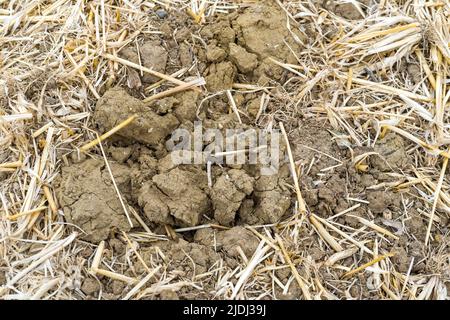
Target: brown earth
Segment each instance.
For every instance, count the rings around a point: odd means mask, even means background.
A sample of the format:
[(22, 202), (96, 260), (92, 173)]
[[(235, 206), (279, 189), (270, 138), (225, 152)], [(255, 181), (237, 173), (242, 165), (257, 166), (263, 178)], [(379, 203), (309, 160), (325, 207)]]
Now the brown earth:
[[(108, 171), (105, 167), (105, 163), (101, 160), (88, 159), (86, 161), (66, 167), (62, 169), (62, 177), (58, 191), (59, 202), (63, 210), (67, 221), (80, 227), (87, 234), (82, 238), (95, 243), (107, 239), (110, 233), (114, 229), (122, 231), (130, 231), (130, 226), (125, 215), (124, 210), (116, 194)], [(119, 188), (123, 191), (130, 191), (131, 184), (130, 179), (129, 168), (123, 165), (111, 163), (111, 169), (114, 174), (114, 178)]]
[[(285, 157), (277, 175), (261, 176), (256, 165), (214, 167), (212, 171), (212, 187), (208, 186), (206, 165), (174, 165), (165, 144), (173, 130), (179, 127), (193, 129), (193, 120), (202, 119), (205, 125), (216, 128), (253, 128), (260, 100), (254, 93), (236, 94), (235, 99), (239, 109), (243, 111), (243, 124), (239, 125), (234, 114), (230, 111), (226, 95), (219, 95), (205, 102), (199, 110), (200, 102), (207, 94), (190, 91), (176, 94), (147, 105), (138, 98), (146, 86), (159, 80), (151, 76), (142, 76), (130, 68), (128, 87), (107, 90), (97, 104), (93, 119), (99, 132), (105, 132), (135, 113), (138, 119), (114, 136), (107, 145), (108, 160), (116, 182), (127, 206), (132, 206), (150, 226), (191, 227), (211, 222), (231, 229), (223, 231), (210, 228), (200, 229), (175, 241), (158, 242), (142, 248), (142, 258), (148, 263), (161, 258), (156, 248), (161, 249), (172, 270), (179, 272), (181, 277), (193, 278), (209, 271), (221, 257), (232, 267), (242, 258), (238, 245), (247, 258), (251, 257), (260, 241), (244, 226), (260, 224), (276, 224), (292, 214), (295, 197), (292, 191), (292, 181)], [(300, 179), (302, 192), (309, 210), (324, 218), (338, 214), (356, 204), (361, 206), (336, 219), (340, 223), (357, 229), (363, 226), (357, 218), (362, 217), (383, 226), (400, 237), (397, 241), (383, 242), (384, 249), (397, 253), (393, 260), (399, 271), (406, 272), (413, 256), (417, 262), (412, 272), (421, 272), (425, 269), (423, 244), (425, 222), (412, 205), (409, 219), (404, 226), (398, 225), (398, 217), (404, 213), (404, 200), (414, 201), (411, 190), (398, 190), (389, 186), (398, 182), (397, 172), (408, 165), (406, 154), (408, 146), (401, 136), (391, 133), (378, 140), (373, 149), (366, 147), (355, 148), (356, 154), (334, 143), (331, 127), (325, 123), (303, 119), (296, 123), (291, 123), (289, 135), (295, 158), (301, 165)], [(222, 16), (202, 27), (193, 24), (190, 17), (177, 14), (169, 15), (160, 27), (164, 35), (149, 37), (139, 49), (143, 66), (168, 74), (184, 66), (189, 67), (198, 59), (195, 71), (205, 77), (207, 91), (211, 93), (231, 89), (235, 81), (264, 85), (282, 83), (290, 74), (272, 62), (269, 57), (288, 63), (296, 63), (294, 52), (299, 51), (304, 35), (291, 33), (286, 27), (286, 17), (279, 7), (269, 1), (226, 16)], [(67, 220), (83, 229), (86, 234), (83, 239), (96, 243), (109, 238), (109, 246), (114, 240), (114, 232), (131, 230), (102, 158), (86, 160), (63, 167), (57, 195)], [(88, 296), (93, 296), (103, 285), (109, 294), (116, 295), (123, 290), (123, 284), (104, 279), (100, 282), (87, 277), (80, 289)], [(155, 289), (153, 298), (208, 298), (190, 287), (184, 287), (176, 292)], [(327, 255), (310, 235), (304, 234), (304, 246), (318, 262), (325, 262)], [(352, 4), (334, 6), (332, 11), (347, 19), (357, 19), (361, 17)], [(121, 56), (137, 63), (137, 48), (129, 47), (121, 51)], [(192, 33), (201, 35), (206, 45), (190, 46)], [(376, 152), (367, 157), (359, 168), (352, 160), (365, 152)], [(286, 298), (298, 296), (299, 289), (295, 283)], [(281, 281), (289, 276), (288, 270), (278, 270)], [(371, 296), (356, 286), (354, 295)], [(203, 288), (205, 292), (215, 284), (210, 283)]]

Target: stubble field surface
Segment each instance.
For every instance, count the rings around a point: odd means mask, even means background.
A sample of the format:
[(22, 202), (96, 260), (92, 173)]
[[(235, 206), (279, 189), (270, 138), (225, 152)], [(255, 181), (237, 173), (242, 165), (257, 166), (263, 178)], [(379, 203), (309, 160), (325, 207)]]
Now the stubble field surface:
[[(449, 111), (450, 103), (450, 3), (420, 0), (300, 1), (168, 1), (60, 0), (0, 1), (0, 299), (407, 299), (414, 300), (449, 299), (450, 279)], [(279, 165), (271, 175), (264, 174), (262, 163), (215, 163), (209, 158), (198, 164), (175, 163), (170, 147), (173, 131), (194, 132), (200, 120), (203, 127), (224, 135), (230, 129), (243, 132), (279, 132)], [(255, 147), (239, 134), (235, 135), (241, 146), (230, 153), (215, 148), (218, 138), (204, 136), (199, 149), (248, 160)], [(258, 152), (271, 146), (259, 145)]]

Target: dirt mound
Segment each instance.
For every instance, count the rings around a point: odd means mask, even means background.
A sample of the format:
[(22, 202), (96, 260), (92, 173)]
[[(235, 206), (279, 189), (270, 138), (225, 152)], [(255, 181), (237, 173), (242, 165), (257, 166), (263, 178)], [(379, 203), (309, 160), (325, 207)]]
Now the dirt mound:
[(206, 81), (206, 86), (208, 90), (213, 92), (216, 91), (220, 91), (224, 90), (231, 89), (236, 77), (236, 68), (232, 63), (227, 61), (228, 62), (223, 62), (211, 65), (207, 70), (205, 79)]
[[(209, 188), (205, 166), (193, 166), (187, 167), (175, 165), (165, 143), (172, 131), (178, 127), (192, 130), (199, 102), (204, 95), (191, 90), (158, 100), (149, 105), (131, 96), (123, 89), (115, 88), (107, 91), (99, 101), (94, 116), (94, 121), (102, 132), (110, 129), (133, 114), (138, 114), (138, 119), (117, 134), (118, 145), (110, 147), (110, 155), (118, 162), (127, 164), (132, 173), (132, 205), (152, 223), (184, 227), (199, 225), (207, 220), (226, 226), (249, 224), (277, 223), (283, 219), (292, 204), (291, 182), (288, 167), (283, 165), (277, 175), (262, 176), (255, 166), (224, 167), (213, 171)], [(199, 33), (205, 41), (205, 46), (186, 47), (177, 45), (176, 54), (164, 47), (153, 36), (139, 48), (141, 54), (147, 53), (142, 65), (166, 72), (177, 64), (191, 63), (194, 55), (199, 61), (199, 70), (205, 77), (208, 91), (229, 90), (238, 77), (256, 83), (265, 77), (279, 81), (285, 72), (272, 62), (269, 57), (288, 63), (296, 62), (294, 52), (301, 50), (302, 35), (292, 33), (286, 26), (286, 15), (276, 3), (269, 1), (250, 6), (237, 13), (221, 16), (202, 27), (194, 26), (188, 22), (190, 18), (182, 17), (185, 27), (177, 33), (173, 29), (176, 24), (170, 16), (162, 27), (165, 39), (169, 39), (173, 34), (185, 44), (189, 43), (187, 35), (194, 31)], [(353, 204), (349, 197), (361, 198), (368, 203), (352, 213), (361, 217), (367, 211), (378, 215), (399, 207), (399, 194), (389, 191), (373, 190), (369, 188), (390, 179), (380, 173), (407, 166), (403, 138), (391, 133), (376, 143), (374, 151), (380, 156), (371, 155), (368, 159), (369, 172), (358, 172), (353, 164), (348, 160), (349, 154), (335, 145), (332, 134), (321, 124), (309, 121), (301, 121), (299, 127), (290, 133), (294, 155), (301, 165), (303, 189), (308, 206), (320, 215), (327, 217), (347, 209)], [(244, 124), (239, 124), (234, 114), (229, 112), (229, 101), (219, 96), (208, 100), (198, 112), (205, 126), (212, 128), (252, 128), (251, 118), (244, 118)], [(255, 116), (260, 107), (260, 99), (251, 94), (245, 95), (237, 94), (234, 99), (237, 106)], [(131, 46), (121, 53), (133, 61), (138, 52)], [(144, 83), (154, 79), (142, 78)], [(205, 141), (203, 148), (209, 147)]]
[(139, 198), (139, 205), (144, 208), (145, 214), (150, 221), (160, 223), (183, 226), (194, 226), (199, 224), (203, 214), (207, 213), (209, 206), (209, 201), (207, 195), (201, 188), (206, 186), (207, 182), (206, 174), (201, 172), (195, 173), (175, 168), (173, 170), (153, 176), (152, 180), (145, 183), (140, 191)]
[[(303, 34), (291, 32), (286, 26), (286, 15), (275, 2), (265, 1), (249, 7), (238, 14), (232, 14), (221, 18), (207, 25), (200, 30), (200, 34), (207, 43), (206, 53), (199, 53), (200, 58), (206, 56), (206, 63), (213, 63), (208, 66), (203, 74), (206, 79), (208, 90), (213, 92), (231, 88), (235, 78), (244, 78), (253, 82), (264, 84), (270, 79), (280, 81), (284, 72), (280, 67), (272, 62), (269, 58), (273, 58), (285, 63), (294, 63), (296, 60), (293, 52), (298, 52)], [(299, 41), (293, 41), (292, 34)]]
[[(174, 164), (166, 142), (171, 132), (179, 126), (192, 130), (195, 111), (200, 96), (197, 92), (188, 91), (158, 101), (147, 107), (143, 102), (131, 96), (123, 89), (115, 88), (107, 91), (99, 101), (93, 118), (101, 132), (108, 130), (133, 115), (139, 116), (135, 121), (116, 135), (107, 150), (112, 158), (123, 165), (115, 164), (113, 169), (128, 168), (131, 190), (126, 194), (132, 194), (130, 203), (138, 211), (143, 213), (149, 222), (159, 225), (169, 225), (182, 227), (199, 225), (204, 222), (203, 216), (207, 216), (220, 224), (228, 226), (245, 223), (278, 223), (291, 205), (290, 190), (284, 185), (289, 176), (277, 174), (269, 178), (260, 175), (259, 167), (252, 165), (237, 169), (226, 166), (221, 170), (215, 170), (211, 178), (212, 184), (210, 189), (204, 166), (179, 166)], [(251, 128), (251, 126), (237, 123), (234, 114), (223, 114), (223, 109), (217, 119), (204, 118), (206, 127), (221, 129), (225, 134), (225, 128)], [(63, 179), (70, 179), (67, 170), (82, 169), (90, 180), (96, 177), (95, 169), (87, 162), (78, 164), (71, 169), (63, 170)], [(214, 141), (204, 140), (203, 149), (213, 146)], [(107, 227), (95, 241), (105, 237)], [(87, 213), (90, 219), (97, 220), (94, 215)], [(71, 203), (67, 203), (68, 209), (73, 210)], [(72, 219), (84, 224), (81, 219)], [(98, 222), (102, 226), (101, 215)]]
[(287, 167), (284, 167), (282, 171), (277, 175), (261, 176), (256, 180), (254, 190), (255, 188), (254, 197), (250, 199), (247, 199), (240, 211), (240, 217), (243, 222), (251, 225), (254, 224), (275, 223), (279, 222), (284, 215), (288, 210), (292, 202), (291, 193), (286, 184), (289, 179), (286, 174)]
[[(113, 230), (128, 231), (131, 229), (130, 225), (125, 215), (124, 210), (117, 195), (108, 171), (103, 160), (90, 159), (83, 162), (62, 168), (61, 178), (57, 190), (58, 199), (68, 222), (78, 226), (86, 233), (82, 238), (88, 241), (95, 243), (107, 239)], [(126, 166), (111, 162), (111, 169), (114, 173), (115, 182), (123, 195), (129, 195), (131, 188), (130, 169)]]
[(242, 170), (231, 169), (231, 170), (219, 177), (211, 190), (211, 198), (214, 210), (214, 217), (220, 224), (227, 225), (234, 224), (235, 216), (241, 205), (243, 199), (248, 196), (253, 192), (253, 178), (248, 175)]
[(161, 116), (157, 114), (144, 104), (142, 101), (131, 96), (123, 89), (119, 88), (114, 88), (107, 91), (98, 102), (96, 108), (94, 115), (94, 121), (101, 132), (105, 132), (113, 128), (133, 115), (137, 115), (139, 117), (129, 125), (117, 133), (117, 136), (121, 137), (130, 141), (137, 141), (152, 146), (156, 146), (178, 126), (179, 122), (175, 116), (171, 114)]
[(302, 34), (292, 32), (286, 27), (288, 19), (285, 12), (273, 1), (265, 1), (245, 9), (232, 23), (233, 29), (235, 30), (238, 44), (247, 49), (248, 51), (257, 55), (261, 61), (271, 56), (281, 60), (287, 63), (293, 63), (295, 60), (295, 55), (291, 52), (295, 52), (300, 49), (298, 43), (294, 41), (292, 35), (299, 40), (304, 37)]

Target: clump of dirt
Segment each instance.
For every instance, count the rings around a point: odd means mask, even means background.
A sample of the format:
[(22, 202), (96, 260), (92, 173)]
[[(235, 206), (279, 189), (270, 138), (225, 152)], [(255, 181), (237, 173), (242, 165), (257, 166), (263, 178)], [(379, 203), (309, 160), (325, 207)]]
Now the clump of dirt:
[[(416, 238), (423, 243), (425, 239), (427, 227), (425, 226), (427, 225), (423, 218), (422, 218), (417, 210), (413, 209), (411, 209), (410, 215), (409, 219), (405, 221), (405, 225), (408, 233), (412, 234)], [(401, 232), (402, 230), (403, 232), (403, 228), (399, 228)]]
[(242, 227), (238, 226), (225, 231), (219, 232), (217, 235), (217, 245), (222, 248), (224, 253), (229, 256), (235, 258), (240, 258), (239, 252), (237, 248), (239, 246), (247, 258), (251, 258), (257, 248), (259, 243), (259, 239), (250, 231)]
[(374, 150), (376, 152), (381, 156), (372, 156), (370, 161), (373, 167), (381, 171), (392, 171), (393, 168), (400, 169), (405, 167), (409, 162), (406, 152), (406, 148), (404, 140), (402, 137), (394, 133), (389, 133), (381, 139), (379, 139), (375, 145)]
[(244, 48), (240, 46), (230, 42), (229, 47), (229, 56), (231, 61), (237, 66), (238, 70), (242, 73), (248, 73), (253, 71), (257, 67), (258, 63), (258, 57), (256, 54), (250, 53)]
[(301, 34), (296, 32), (293, 27), (292, 34), (286, 26), (286, 14), (274, 1), (266, 1), (254, 6), (249, 7), (232, 22), (233, 29), (235, 30), (238, 44), (247, 49), (248, 51), (257, 55), (261, 61), (270, 56), (288, 63), (294, 63), (295, 57), (291, 50), (295, 52), (300, 49), (298, 42), (294, 41), (292, 35), (297, 36), (300, 40), (305, 37)]
[[(330, 11), (334, 12), (337, 15), (349, 20), (355, 20), (362, 19), (363, 17), (361, 13), (356, 6), (356, 5), (350, 2), (344, 3), (336, 3), (336, 1), (332, 0), (325, 0), (323, 3), (323, 7)], [(367, 0), (365, 1), (360, 1), (363, 2), (368, 2), (371, 0)]]
[(311, 189), (306, 193), (307, 195), (306, 200), (309, 205), (317, 208), (317, 212), (324, 216), (330, 216), (343, 210), (347, 208), (347, 202), (344, 197), (347, 191), (345, 187), (346, 187), (346, 180), (338, 174), (334, 174), (324, 180), (323, 184), (320, 184), (317, 189)]
[(156, 114), (162, 117), (170, 117), (172, 120), (174, 115), (180, 124), (191, 123), (196, 120), (196, 114), (197, 104), (200, 97), (200, 92), (189, 90), (191, 91), (185, 91), (166, 98), (156, 100), (150, 104), (149, 104), (147, 109), (153, 110)]
[[(114, 230), (127, 231), (131, 229), (130, 225), (125, 215), (124, 210), (118, 198), (108, 171), (103, 160), (89, 159), (80, 163), (63, 167), (58, 187), (56, 191), (61, 207), (68, 222), (77, 225), (86, 233), (82, 238), (93, 243), (97, 243), (108, 238), (109, 234)], [(129, 167), (112, 162), (110, 164), (117, 186), (124, 196), (129, 195), (131, 188), (130, 171)]]
[(206, 52), (206, 57), (207, 61), (212, 62), (220, 62), (224, 60), (227, 56), (227, 54), (225, 50), (213, 44), (209, 44), (207, 47)]
[(415, 262), (413, 265), (412, 272), (417, 273), (423, 272), (425, 268), (425, 262), (426, 252), (424, 242), (413, 239), (409, 240), (404, 243), (397, 243), (393, 249), (393, 251), (395, 254), (392, 258), (399, 272), (406, 273), (408, 272), (411, 262), (412, 258), (414, 258)]
[(101, 132), (105, 132), (113, 128), (133, 115), (137, 115), (137, 119), (120, 131), (115, 135), (130, 141), (135, 141), (153, 146), (159, 145), (180, 123), (175, 116), (169, 113), (163, 116), (157, 114), (143, 103), (142, 101), (131, 96), (123, 89), (117, 87), (109, 90), (98, 100), (93, 118), (98, 127)]
[(207, 75), (205, 78), (206, 82), (206, 86), (208, 90), (213, 92), (216, 91), (220, 91), (224, 90), (231, 89), (233, 83), (234, 83), (236, 76), (236, 68), (231, 62), (225, 61), (227, 62), (222, 62), (215, 64), (213, 64), (208, 68)]
[(145, 182), (151, 179), (158, 171), (158, 161), (155, 154), (164, 153), (164, 151), (160, 149), (156, 150), (151, 150), (144, 146), (140, 145), (133, 145), (133, 152), (127, 163), (132, 170), (131, 175), (132, 173), (132, 192), (133, 200), (137, 201), (136, 198), (139, 190)]
[(133, 151), (132, 147), (127, 146), (127, 147), (114, 146), (110, 146), (109, 151), (108, 149), (110, 156), (111, 154), (112, 159), (119, 163), (123, 163), (127, 161), (130, 157)]
[(304, 35), (296, 31), (290, 31), (286, 26), (286, 15), (278, 5), (271, 1), (263, 1), (245, 9), (241, 13), (228, 15), (208, 24), (200, 30), (201, 37), (207, 41), (206, 53), (201, 51), (197, 53), (200, 59), (210, 63), (203, 73), (205, 77), (208, 90), (212, 92), (231, 89), (233, 83), (237, 77), (244, 77), (252, 82), (265, 84), (271, 79), (279, 81), (284, 73), (283, 69), (271, 61), (270, 57), (286, 63), (294, 63), (296, 60), (293, 52), (300, 50), (301, 39), (304, 39)]
[(173, 225), (174, 224), (182, 226), (194, 226), (200, 223), (202, 215), (208, 211), (209, 207), (209, 201), (208, 197), (202, 188), (205, 188), (207, 184), (206, 174), (202, 172), (193, 172), (182, 170), (178, 167), (173, 170), (155, 175), (151, 181), (146, 182), (140, 190), (139, 197), (139, 204), (143, 209), (148, 219), (153, 222)]
[(368, 191), (367, 194), (367, 199), (369, 202), (368, 206), (371, 211), (376, 214), (381, 214), (387, 209), (394, 207), (399, 209), (401, 204), (401, 199), (398, 194), (391, 191)]
[(92, 296), (96, 293), (101, 289), (101, 283), (99, 283), (99, 281), (90, 277), (87, 277), (83, 282), (81, 286), (81, 291), (88, 296)]
[(203, 222), (202, 215), (210, 216), (215, 222), (225, 226), (233, 226), (237, 224), (276, 223), (285, 215), (291, 204), (291, 193), (286, 185), (287, 176), (277, 174), (270, 176), (251, 175), (253, 172), (240, 169), (231, 169), (218, 176), (214, 175), (214, 183), (211, 188), (208, 187), (206, 174), (200, 170), (192, 172), (176, 166), (167, 171), (163, 171), (144, 183), (138, 191), (138, 204), (143, 210), (149, 221), (159, 224), (167, 224), (177, 226), (194, 226)]
[(197, 103), (199, 99), (200, 95), (198, 92), (192, 90), (174, 96), (178, 100), (178, 104), (176, 104), (173, 113), (181, 123), (188, 121), (193, 122), (196, 118), (195, 110), (197, 109)]
[[(241, 221), (244, 223), (252, 225), (254, 224), (275, 223), (279, 222), (288, 210), (291, 204), (291, 192), (285, 184), (287, 179), (286, 170), (281, 170), (278, 174), (273, 175), (261, 176), (256, 180), (254, 188), (255, 190), (253, 197), (245, 200), (239, 212)], [(281, 168), (286, 169), (287, 167)]]
[(407, 72), (411, 79), (414, 84), (416, 85), (420, 83), (422, 81), (421, 72), (420, 66), (419, 66), (415, 64), (408, 64), (406, 68)]
[(235, 216), (241, 205), (243, 199), (248, 196), (253, 192), (253, 185), (254, 179), (242, 170), (231, 169), (226, 173), (219, 177), (213, 187), (211, 193), (211, 198), (214, 210), (214, 218), (221, 224), (227, 226), (235, 222)]
[[(168, 53), (166, 49), (162, 45), (161, 47), (160, 41), (154, 40), (146, 41), (139, 48), (139, 53), (135, 46), (129, 46), (120, 51), (120, 57), (125, 59), (136, 64), (140, 64), (145, 67), (161, 73), (165, 73), (168, 59)], [(159, 78), (154, 76), (147, 73), (144, 73), (142, 80), (145, 84), (149, 84), (160, 80)], [(138, 71), (133, 69), (129, 69), (129, 73), (136, 73), (130, 77), (134, 78), (139, 77)]]

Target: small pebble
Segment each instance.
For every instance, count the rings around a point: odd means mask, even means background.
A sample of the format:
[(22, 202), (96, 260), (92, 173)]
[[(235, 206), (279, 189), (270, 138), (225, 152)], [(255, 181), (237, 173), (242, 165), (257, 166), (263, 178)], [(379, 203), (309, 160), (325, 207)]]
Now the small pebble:
[(159, 18), (163, 19), (167, 17), (167, 12), (163, 9), (158, 9), (157, 11), (156, 9), (156, 14), (157, 14)]

